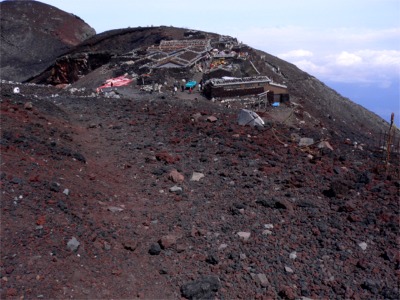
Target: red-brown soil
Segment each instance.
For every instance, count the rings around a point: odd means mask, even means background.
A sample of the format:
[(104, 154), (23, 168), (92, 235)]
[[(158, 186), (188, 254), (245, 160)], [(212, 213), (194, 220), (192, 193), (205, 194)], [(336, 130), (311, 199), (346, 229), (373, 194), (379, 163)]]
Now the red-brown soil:
[[(399, 176), (398, 155), (394, 154), (386, 173), (382, 161), (382, 153), (376, 151), (375, 145), (356, 145), (339, 137), (328, 140), (333, 149), (318, 149), (316, 145), (300, 148), (295, 138), (320, 136), (316, 129), (283, 124), (274, 110), (261, 113), (268, 125), (260, 129), (236, 125), (238, 107), (227, 107), (196, 96), (180, 93), (178, 97), (133, 91), (130, 97), (120, 99), (71, 95), (68, 91), (43, 86), (20, 85), (21, 94), (11, 92), (14, 85), (3, 83), (1, 89), (1, 257), (0, 265), (1, 299), (182, 299), (376, 299), (399, 299)], [(75, 251), (67, 246), (73, 237), (81, 244)], [(198, 181), (190, 180), (194, 171), (205, 176)], [(184, 176), (169, 177), (172, 169)], [(176, 192), (169, 191), (175, 185), (183, 189)]]

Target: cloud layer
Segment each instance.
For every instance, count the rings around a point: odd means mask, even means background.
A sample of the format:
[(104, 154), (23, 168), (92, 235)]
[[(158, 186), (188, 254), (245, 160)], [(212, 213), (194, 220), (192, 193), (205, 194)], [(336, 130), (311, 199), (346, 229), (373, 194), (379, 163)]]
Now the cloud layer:
[(323, 81), (330, 81), (348, 83), (378, 84), (381, 88), (388, 87), (399, 78), (400, 70), (400, 28), (376, 30), (341, 28), (325, 30), (312, 29), (299, 27), (283, 27), (279, 28), (253, 28), (249, 30), (237, 32), (237, 36), (246, 43), (295, 64), (300, 68)]

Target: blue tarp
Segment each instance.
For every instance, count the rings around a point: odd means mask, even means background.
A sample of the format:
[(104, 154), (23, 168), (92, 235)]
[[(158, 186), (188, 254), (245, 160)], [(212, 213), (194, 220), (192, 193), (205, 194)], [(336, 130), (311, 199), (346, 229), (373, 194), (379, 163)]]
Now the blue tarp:
[(197, 82), (193, 80), (189, 81), (188, 81), (185, 86), (187, 88), (194, 88), (196, 86)]

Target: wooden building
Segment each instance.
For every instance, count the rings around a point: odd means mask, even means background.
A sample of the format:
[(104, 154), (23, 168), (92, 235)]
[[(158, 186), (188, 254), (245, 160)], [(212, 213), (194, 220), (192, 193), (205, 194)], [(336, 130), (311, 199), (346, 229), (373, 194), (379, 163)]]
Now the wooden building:
[(214, 78), (205, 82), (204, 89), (204, 95), (208, 98), (224, 98), (253, 95), (256, 96), (267, 92), (267, 98), (269, 103), (278, 102), (289, 102), (289, 95), (287, 90), (287, 86), (275, 83), (266, 76), (254, 76), (256, 77), (232, 78), (224, 78), (218, 79)]

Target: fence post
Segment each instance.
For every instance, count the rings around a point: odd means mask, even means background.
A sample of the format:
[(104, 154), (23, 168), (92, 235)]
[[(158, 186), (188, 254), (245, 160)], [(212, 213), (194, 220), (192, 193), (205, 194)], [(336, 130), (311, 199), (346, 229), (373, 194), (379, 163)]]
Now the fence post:
[(392, 141), (392, 135), (391, 133), (393, 125), (394, 119), (394, 114), (392, 111), (391, 117), (391, 121), (388, 133), (387, 146), (387, 150), (385, 166), (385, 174), (387, 175), (388, 170), (388, 166), (390, 158), (390, 149)]

